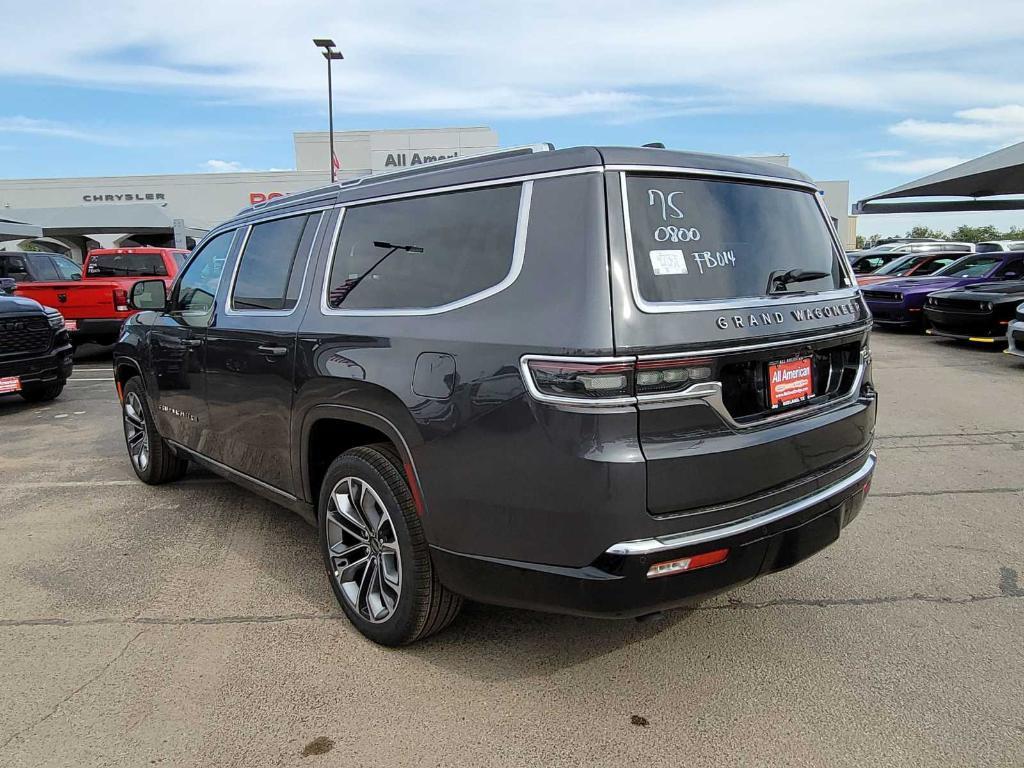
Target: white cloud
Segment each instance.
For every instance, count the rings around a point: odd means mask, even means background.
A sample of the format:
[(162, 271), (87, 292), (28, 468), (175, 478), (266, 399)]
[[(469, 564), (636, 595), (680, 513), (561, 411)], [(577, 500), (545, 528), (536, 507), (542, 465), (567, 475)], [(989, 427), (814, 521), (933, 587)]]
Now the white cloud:
[[(124, 89), (184, 89), (195, 98), (254, 102), (291, 100), (320, 106), (324, 99), (324, 62), (310, 42), (315, 33), (333, 34), (346, 56), (334, 69), (338, 113), (404, 113), (490, 117), (555, 117), (584, 114), (623, 121), (779, 104), (801, 104), (892, 110), (1024, 102), (1024, 54), (1019, 31), (1024, 23), (1024, 4), (1016, 0), (988, 0), (982, 13), (972, 5), (947, 3), (936, 13), (933, 0), (779, 0), (770, 4), (751, 0), (631, 0), (567, 0), (441, 4), (424, 0), (306, 0), (298, 13), (293, 2), (181, 0), (170, 6), (119, 0), (96, 4), (54, 0), (47, 7), (47, 36), (61, 43), (38, 55), (38, 8), (18, 3), (4, 10), (4, 44), (0, 49), (0, 70), (6, 77)], [(237, 42), (224, 35), (238, 29)]]
[(229, 172), (244, 172), (250, 170), (244, 167), (240, 162), (234, 161), (228, 161), (217, 159), (211, 159), (200, 165), (202, 171), (218, 173)]
[(891, 158), (904, 156), (906, 153), (902, 150), (877, 150), (875, 151), (864, 151), (857, 154), (861, 158), (868, 159)]
[(98, 131), (84, 130), (55, 121), (39, 119), (18, 115), (19, 116), (0, 117), (0, 133), (10, 133), (72, 139), (98, 144), (119, 145), (123, 143), (118, 136)]
[(211, 159), (199, 165), (201, 171), (212, 173), (275, 172), (286, 171), (293, 169), (271, 168), (257, 169), (248, 167), (240, 162), (231, 160)]
[(954, 113), (955, 121), (931, 121), (907, 119), (889, 127), (889, 132), (902, 138), (941, 143), (970, 141), (981, 142), (1012, 142), (1024, 140), (1024, 106), (1016, 103), (997, 107), (985, 107), (961, 110)]
[(965, 162), (968, 158), (952, 156), (943, 156), (941, 157), (929, 157), (909, 159), (873, 159), (868, 162), (868, 167), (877, 171), (907, 175), (921, 175), (933, 173)]

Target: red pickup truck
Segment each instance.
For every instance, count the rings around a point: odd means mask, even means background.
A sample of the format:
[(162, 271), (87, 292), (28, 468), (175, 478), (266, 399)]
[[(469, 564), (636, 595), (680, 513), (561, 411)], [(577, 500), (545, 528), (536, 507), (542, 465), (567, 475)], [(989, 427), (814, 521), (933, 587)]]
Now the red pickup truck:
[[(176, 249), (144, 248), (99, 249), (90, 251), (85, 260), (80, 278), (60, 281), (32, 280), (30, 268), (18, 283), (16, 293), (57, 309), (63, 314), (73, 343), (79, 344), (89, 341), (106, 345), (116, 340), (124, 320), (135, 312), (128, 307), (128, 292), (139, 279), (161, 278), (170, 286), (189, 252)], [(35, 254), (20, 254), (28, 266)]]

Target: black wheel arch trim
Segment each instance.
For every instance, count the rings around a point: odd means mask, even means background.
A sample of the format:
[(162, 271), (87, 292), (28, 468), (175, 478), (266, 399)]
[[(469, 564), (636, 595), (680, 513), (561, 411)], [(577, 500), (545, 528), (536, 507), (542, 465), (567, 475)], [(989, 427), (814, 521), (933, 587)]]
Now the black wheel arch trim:
[[(315, 424), (323, 420), (348, 421), (378, 430), (387, 437), (396, 447), (402, 461), (408, 468), (417, 487), (414, 491), (414, 497), (419, 497), (426, 512), (426, 503), (422, 495), (422, 485), (410, 445), (410, 441), (393, 421), (380, 413), (356, 406), (331, 403), (325, 403), (310, 407), (303, 418), (300, 434), (300, 456), (301, 488), (304, 498), (311, 502), (315, 495), (310, 483), (309, 442), (310, 434)], [(412, 444), (418, 444), (423, 441), (414, 439)]]

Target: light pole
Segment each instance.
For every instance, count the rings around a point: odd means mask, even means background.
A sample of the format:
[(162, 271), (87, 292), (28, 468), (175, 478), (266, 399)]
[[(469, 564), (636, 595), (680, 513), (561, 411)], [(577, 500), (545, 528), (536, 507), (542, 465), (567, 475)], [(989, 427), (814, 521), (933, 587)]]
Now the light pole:
[(333, 110), (332, 65), (333, 60), (340, 60), (344, 58), (342, 53), (336, 49), (336, 43), (330, 38), (318, 38), (313, 40), (314, 45), (322, 49), (322, 54), (327, 62), (328, 99), (329, 107), (329, 131), (330, 155), (331, 183), (336, 182), (336, 173), (334, 143)]

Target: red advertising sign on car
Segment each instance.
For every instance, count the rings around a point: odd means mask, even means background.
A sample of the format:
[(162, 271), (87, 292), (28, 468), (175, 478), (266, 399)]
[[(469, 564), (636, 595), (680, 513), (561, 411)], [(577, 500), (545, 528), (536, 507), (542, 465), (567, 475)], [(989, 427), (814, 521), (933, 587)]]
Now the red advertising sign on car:
[(769, 387), (770, 407), (774, 409), (799, 402), (813, 396), (812, 365), (812, 358), (801, 358), (792, 360), (769, 364)]

